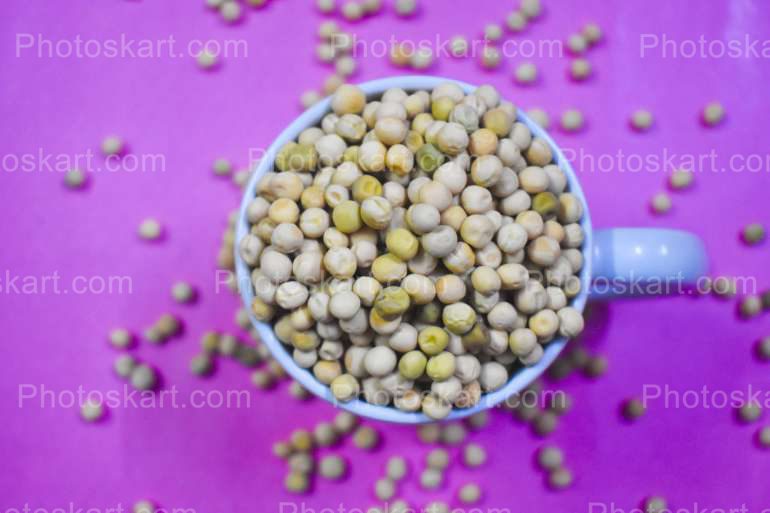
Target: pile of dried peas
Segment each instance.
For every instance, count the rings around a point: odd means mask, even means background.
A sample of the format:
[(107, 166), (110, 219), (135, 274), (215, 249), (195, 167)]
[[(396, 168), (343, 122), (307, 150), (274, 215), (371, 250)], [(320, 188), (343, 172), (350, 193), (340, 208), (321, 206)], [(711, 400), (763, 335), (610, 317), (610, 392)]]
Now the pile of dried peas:
[(543, 345), (557, 337), (574, 337), (583, 330), (583, 317), (569, 302), (580, 290), (579, 272), (583, 263), (582, 203), (568, 191), (566, 176), (554, 162), (549, 145), (516, 120), (516, 109), (491, 86), (482, 86), (467, 96), (457, 84), (446, 82), (429, 91), (386, 90), (378, 99), (368, 99), (359, 87), (343, 84), (331, 99), (331, 112), (278, 151), (274, 170), (261, 178), (247, 212), (251, 231), (239, 243), (239, 255), (250, 267), (255, 296), (251, 311), (258, 320), (272, 323), (278, 339), (291, 348), (296, 364), (311, 371), (341, 402), (358, 398), (407, 411), (421, 411), (434, 419), (446, 418), (453, 407), (465, 408), (478, 404), (482, 393), (500, 389), (518, 367), (536, 364), (543, 355)]

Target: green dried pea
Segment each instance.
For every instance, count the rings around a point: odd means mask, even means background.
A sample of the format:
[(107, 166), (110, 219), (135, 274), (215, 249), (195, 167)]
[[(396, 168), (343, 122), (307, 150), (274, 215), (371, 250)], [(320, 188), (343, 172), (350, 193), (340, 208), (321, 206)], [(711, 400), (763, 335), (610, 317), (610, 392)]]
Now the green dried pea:
[(544, 218), (548, 218), (556, 215), (559, 207), (559, 202), (556, 196), (550, 192), (540, 192), (533, 197), (532, 202), (532, 209), (542, 216)]
[(395, 286), (389, 286), (380, 291), (374, 303), (374, 309), (380, 317), (386, 320), (393, 320), (401, 316), (409, 308), (410, 302), (410, 298), (408, 294), (403, 288)]
[(445, 159), (445, 155), (436, 148), (433, 144), (428, 143), (421, 146), (418, 150), (416, 156), (416, 161), (420, 169), (425, 171), (431, 173), (444, 163)]
[(400, 375), (409, 380), (415, 380), (421, 377), (425, 370), (427, 362), (427, 358), (421, 351), (415, 350), (406, 353), (401, 358), (398, 365)]
[(439, 354), (448, 346), (449, 340), (449, 336), (444, 329), (434, 326), (430, 326), (420, 330), (418, 337), (418, 344), (421, 350), (426, 354), (430, 356)]

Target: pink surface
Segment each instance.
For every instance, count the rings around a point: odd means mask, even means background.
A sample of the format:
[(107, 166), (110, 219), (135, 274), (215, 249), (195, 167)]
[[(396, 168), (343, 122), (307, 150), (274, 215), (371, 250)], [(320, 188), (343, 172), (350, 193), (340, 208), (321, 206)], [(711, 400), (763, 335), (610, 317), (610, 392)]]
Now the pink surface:
[[(198, 0), (70, 2), (10, 1), (0, 6), (0, 120), (2, 223), (0, 318), (4, 367), (0, 381), (0, 454), (0, 508), (117, 507), (147, 496), (166, 508), (191, 508), (197, 511), (279, 511), (280, 502), (298, 500), (282, 491), (284, 464), (271, 456), (270, 445), (297, 427), (310, 427), (336, 413), (320, 400), (302, 404), (289, 398), (285, 385), (273, 392), (252, 391), (247, 370), (224, 360), (211, 380), (191, 378), (187, 365), (206, 329), (235, 330), (232, 319), (238, 300), (227, 291), (215, 292), (215, 257), (227, 213), (238, 205), (238, 190), (210, 173), (210, 162), (222, 154), (245, 166), (251, 148), (263, 148), (298, 112), (298, 97), (330, 73), (313, 59), (316, 26), (322, 19), (307, 2), (275, 0), (234, 27), (226, 26)], [(559, 144), (587, 155), (717, 154), (717, 166), (699, 166), (694, 189), (674, 196), (674, 209), (667, 217), (653, 218), (646, 207), (649, 197), (663, 188), (670, 166), (636, 166), (615, 160), (602, 172), (578, 157), (575, 164), (591, 206), (595, 226), (664, 226), (693, 230), (705, 239), (714, 272), (753, 277), (761, 290), (770, 283), (767, 243), (749, 249), (738, 242), (738, 229), (750, 221), (768, 222), (770, 105), (767, 92), (770, 70), (767, 58), (662, 58), (659, 50), (640, 58), (640, 34), (652, 33), (672, 39), (763, 40), (769, 36), (770, 5), (760, 1), (669, 2), (658, 0), (560, 2), (543, 0), (547, 10), (525, 37), (562, 39), (592, 19), (606, 29), (606, 42), (588, 53), (597, 73), (586, 85), (566, 80), (567, 57), (533, 57), (543, 75), (538, 85), (524, 89), (510, 81), (517, 57), (493, 72), (482, 71), (475, 62), (440, 59), (429, 72), (475, 83), (491, 83), (521, 107), (542, 106), (553, 116), (572, 105), (585, 111), (588, 129), (574, 136), (552, 130)], [(595, 502), (629, 511), (650, 493), (664, 494), (673, 508), (741, 508), (756, 512), (770, 506), (770, 453), (753, 445), (757, 425), (740, 426), (729, 407), (666, 408), (662, 400), (650, 403), (648, 416), (631, 426), (618, 419), (617, 408), (623, 398), (641, 394), (646, 385), (668, 386), (675, 392), (747, 393), (752, 386), (768, 402), (768, 366), (752, 358), (753, 341), (770, 333), (768, 316), (746, 322), (736, 319), (734, 302), (680, 297), (615, 302), (598, 308), (586, 338), (588, 348), (609, 356), (610, 372), (596, 383), (575, 375), (561, 383), (576, 403), (549, 441), (562, 446), (577, 480), (569, 491), (548, 492), (531, 456), (544, 443), (499, 411), (488, 429), (470, 437), (490, 449), (489, 465), (473, 473), (454, 464), (441, 491), (424, 494), (412, 477), (397, 494), (417, 507), (432, 499), (450, 500), (460, 484), (473, 479), (485, 489), (482, 508), (507, 507), (514, 511), (582, 511)], [(85, 425), (74, 408), (18, 400), (20, 387), (29, 385), (57, 392), (122, 389), (110, 368), (116, 354), (105, 341), (107, 331), (121, 325), (140, 331), (167, 310), (185, 319), (185, 335), (160, 348), (142, 342), (135, 353), (161, 370), (165, 388), (177, 387), (180, 405), (195, 391), (247, 390), (250, 404), (242, 408), (114, 407), (104, 424)], [(178, 54), (191, 39), (242, 39), (248, 43), (248, 58), (227, 58), (216, 72), (201, 72), (191, 57), (111, 58), (39, 57), (34, 50), (15, 51), (19, 33), (50, 40), (175, 39)], [(389, 11), (354, 26), (361, 39), (431, 39), (461, 33), (476, 36), (487, 22), (503, 19), (512, 3), (488, 0), (459, 3), (423, 0), (420, 15), (406, 22)], [(417, 469), (426, 450), (409, 427), (381, 426), (384, 446), (369, 456), (344, 443), (340, 451), (352, 461), (351, 476), (343, 483), (317, 482), (313, 493), (297, 502), (311, 508), (365, 508), (375, 503), (371, 490), (389, 454), (405, 454)], [(36, 156), (33, 172), (15, 170), (14, 159), (27, 154), (65, 157), (96, 151), (91, 169), (104, 165), (97, 148), (105, 134), (123, 135), (132, 155), (161, 154), (166, 161), (163, 172), (94, 172), (86, 192), (66, 192), (61, 173), (44, 170)], [(64, 292), (75, 277), (129, 276), (133, 290), (114, 294)], [(698, 125), (699, 109), (711, 99), (720, 99), (729, 113), (723, 126), (709, 130)], [(178, 306), (167, 296), (171, 282), (184, 278), (199, 287), (201, 297), (196, 305)], [(159, 244), (142, 243), (134, 232), (146, 216), (157, 216), (168, 232)], [(626, 126), (630, 111), (647, 106), (657, 117), (650, 134), (634, 134)], [(382, 59), (363, 58), (356, 81), (400, 73)], [(732, 155), (760, 160), (756, 172), (727, 170)], [(38, 282), (38, 291), (16, 292), (7, 280), (15, 276)], [(59, 292), (41, 282), (55, 273), (60, 276)]]

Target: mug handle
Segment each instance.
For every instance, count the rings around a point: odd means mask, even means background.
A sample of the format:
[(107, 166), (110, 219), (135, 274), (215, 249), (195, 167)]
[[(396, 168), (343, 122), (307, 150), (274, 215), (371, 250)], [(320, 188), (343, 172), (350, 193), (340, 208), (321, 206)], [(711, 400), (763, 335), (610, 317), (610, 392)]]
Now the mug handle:
[(706, 275), (708, 268), (708, 259), (704, 245), (701, 239), (693, 233), (679, 230), (648, 228), (614, 228), (595, 231), (592, 252), (592, 281), (590, 295), (591, 299), (602, 299), (620, 296), (632, 296), (680, 293), (687, 288), (697, 284), (699, 279)]

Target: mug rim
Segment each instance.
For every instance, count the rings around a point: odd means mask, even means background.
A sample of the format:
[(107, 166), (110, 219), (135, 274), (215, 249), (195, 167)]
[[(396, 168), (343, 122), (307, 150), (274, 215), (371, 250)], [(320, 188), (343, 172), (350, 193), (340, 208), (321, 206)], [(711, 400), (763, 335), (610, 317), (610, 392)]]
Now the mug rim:
[[(332, 404), (356, 415), (387, 422), (403, 424), (421, 424), (457, 420), (494, 407), (509, 397), (523, 390), (540, 376), (562, 352), (568, 341), (565, 337), (556, 338), (544, 346), (544, 355), (537, 364), (516, 370), (504, 386), (495, 391), (482, 394), (479, 403), (470, 408), (461, 409), (454, 407), (445, 419), (435, 420), (420, 412), (404, 412), (392, 406), (379, 406), (358, 398), (348, 402), (339, 401), (333, 395), (330, 387), (319, 382), (309, 370), (299, 367), (290, 353), (276, 337), (270, 324), (259, 321), (252, 315), (251, 306), (254, 296), (250, 270), (239, 254), (239, 242), (249, 231), (249, 225), (246, 215), (248, 204), (256, 195), (256, 187), (262, 176), (272, 169), (277, 152), (285, 143), (296, 140), (302, 130), (319, 124), (322, 118), (331, 111), (330, 107), (332, 97), (328, 96), (305, 111), (292, 121), (274, 140), (254, 170), (245, 188), (238, 214), (234, 250), (236, 277), (236, 284), (252, 325), (257, 331), (262, 341), (285, 370), (308, 391)], [(583, 206), (583, 216), (580, 223), (584, 233), (584, 240), (581, 249), (585, 261), (580, 272), (581, 291), (568, 304), (583, 313), (588, 296), (592, 265), (592, 247), (593, 233), (588, 205), (573, 168), (548, 133), (518, 108), (516, 121), (526, 124), (533, 135), (545, 140), (552, 152), (554, 162), (567, 176), (568, 191), (576, 196)], [(425, 75), (405, 75), (377, 79), (357, 84), (367, 95), (367, 101), (372, 96), (381, 94), (389, 88), (401, 88), (407, 91), (431, 89), (444, 82), (452, 82), (461, 87), (466, 94), (471, 93), (478, 87), (456, 79)]]

